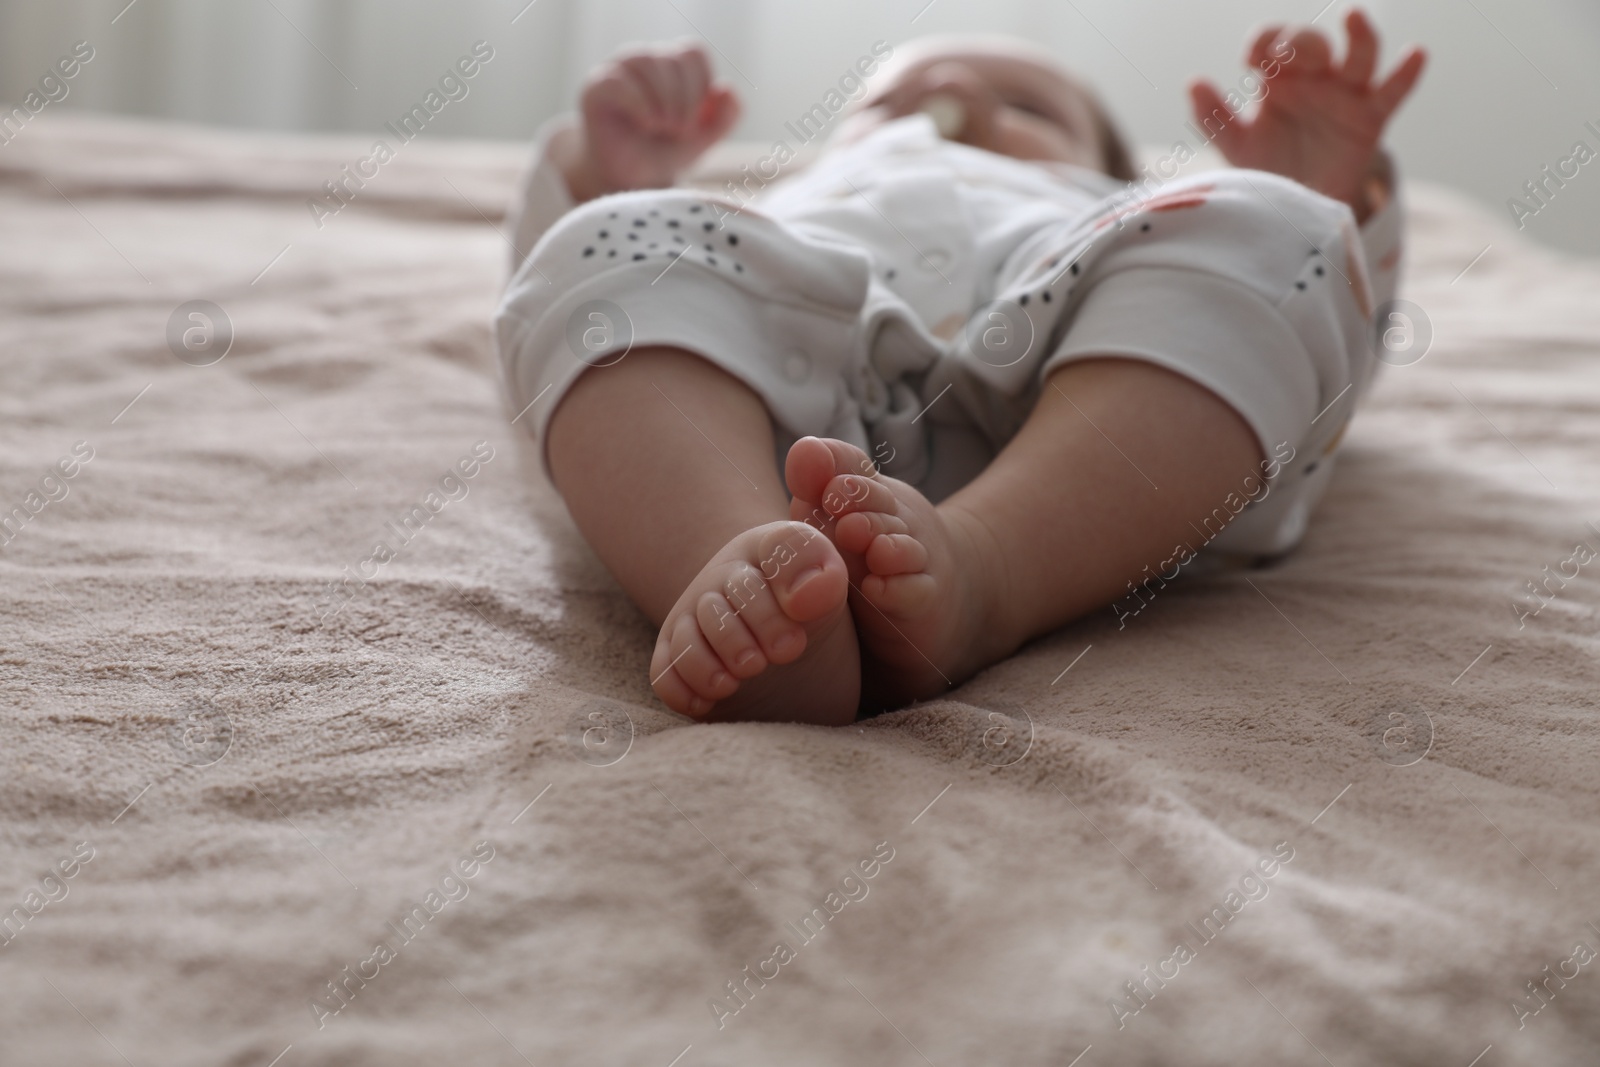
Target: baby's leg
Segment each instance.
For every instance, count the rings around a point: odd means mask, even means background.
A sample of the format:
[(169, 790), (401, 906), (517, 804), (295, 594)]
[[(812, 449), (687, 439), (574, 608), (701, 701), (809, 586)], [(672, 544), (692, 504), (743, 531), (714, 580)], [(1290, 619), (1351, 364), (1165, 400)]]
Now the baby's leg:
[(672, 709), (698, 717), (846, 723), (856, 715), (860, 681), (858, 645), (846, 603), (846, 569), (834, 545), (803, 523), (787, 521), (788, 499), (775, 467), (771, 420), (757, 395), (736, 379), (694, 354), (670, 347), (635, 350), (614, 366), (586, 370), (566, 393), (548, 425), (547, 453), (552, 476), (583, 536), (660, 632), (650, 669), (654, 690)]
[(1119, 358), (1072, 361), (1052, 371), (1024, 427), (979, 477), (936, 507), (909, 485), (883, 476), (862, 477), (861, 453), (843, 442), (805, 438), (792, 448), (786, 468), (796, 516), (819, 504), (840, 517), (830, 530), (855, 578), (856, 622), (866, 656), (865, 683), (873, 700), (890, 707), (935, 695), (1010, 654), (1028, 640), (1116, 600), (1147, 566), (1155, 573), (1182, 542), (1199, 547), (1198, 526), (1232, 493), (1240, 493), (1262, 458), (1256, 437), (1235, 410), (1202, 385), (1149, 363)]
[(1002, 657), (1029, 640), (1127, 595), (1127, 583), (1169, 568), (1180, 544), (1199, 549), (1208, 535), (1201, 532), (1228, 497), (1245, 495), (1247, 479), (1260, 474), (1264, 457), (1256, 436), (1237, 411), (1201, 384), (1151, 363), (1117, 357), (1065, 363), (1046, 378), (1041, 398), (1021, 430), (984, 473), (941, 505), (943, 512), (983, 528), (991, 542), (990, 608)]

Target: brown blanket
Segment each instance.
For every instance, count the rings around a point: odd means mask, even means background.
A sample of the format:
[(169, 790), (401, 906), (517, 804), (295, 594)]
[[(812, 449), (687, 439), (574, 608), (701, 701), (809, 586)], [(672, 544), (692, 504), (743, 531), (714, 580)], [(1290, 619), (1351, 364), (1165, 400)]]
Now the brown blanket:
[(368, 153), (368, 139), (247, 137), (51, 114), (0, 150), (3, 393), (0, 423), (0, 658), (0, 1064), (44, 1065), (638, 1064), (1453, 1065), (1592, 1063), (1600, 1034), (1600, 736), (1597, 732), (1600, 480), (1600, 266), (1540, 251), (1446, 189), (1415, 186), (1408, 296), (1427, 311), (1435, 339), (1420, 363), (1386, 368), (1302, 550), (1275, 568), (1183, 578), (1120, 629), (1109, 611), (1040, 641), (941, 700), (839, 730), (775, 725), (693, 726), (655, 703), (645, 677), (653, 633), (584, 546), (502, 408), (487, 325), (507, 257), (499, 226), (523, 147), (414, 143), (318, 228), (306, 200)]

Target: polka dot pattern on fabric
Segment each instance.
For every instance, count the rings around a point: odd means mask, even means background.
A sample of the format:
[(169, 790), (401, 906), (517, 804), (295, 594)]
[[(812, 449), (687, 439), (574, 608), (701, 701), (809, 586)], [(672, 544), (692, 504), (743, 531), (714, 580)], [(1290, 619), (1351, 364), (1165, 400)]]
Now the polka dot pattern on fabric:
[[(685, 219), (673, 217), (662, 218), (662, 209), (649, 209), (642, 216), (632, 218), (625, 236), (628, 241), (644, 244), (645, 251), (632, 251), (629, 261), (638, 262), (650, 258), (649, 254), (657, 252), (671, 260), (681, 259), (691, 246), (679, 231), (683, 230)], [(702, 243), (704, 254), (696, 260), (711, 269), (723, 269), (729, 265), (736, 273), (745, 273), (743, 263), (731, 260), (725, 263), (717, 257), (718, 245), (710, 241)], [(612, 243), (613, 235), (608, 227), (596, 230), (595, 238), (600, 246)], [(577, 254), (584, 259), (595, 257), (599, 250), (598, 245), (587, 245)], [(736, 248), (741, 244), (738, 233), (728, 233), (725, 238), (728, 248)], [(685, 210), (690, 215), (704, 213), (706, 204), (688, 204)], [(700, 224), (707, 235), (718, 229), (720, 225), (713, 221), (704, 221)], [(651, 230), (657, 224), (665, 228), (660, 240), (651, 240)], [(617, 259), (617, 248), (606, 249), (605, 259)], [(618, 219), (618, 212), (609, 212), (607, 218)]]

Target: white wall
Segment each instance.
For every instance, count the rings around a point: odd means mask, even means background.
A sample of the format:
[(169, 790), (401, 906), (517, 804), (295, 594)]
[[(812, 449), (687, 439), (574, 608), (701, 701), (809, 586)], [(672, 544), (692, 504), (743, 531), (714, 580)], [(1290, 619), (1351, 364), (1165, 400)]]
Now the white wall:
[[(1184, 84), (1197, 73), (1231, 81), (1249, 29), (1266, 21), (1302, 21), (1318, 14), (1319, 0), (1293, 4), (1253, 0), (927, 0), (537, 0), (274, 0), (138, 0), (124, 11), (126, 0), (0, 0), (0, 99), (16, 101), (75, 40), (88, 39), (97, 51), (61, 105), (274, 129), (371, 130), (411, 106), (475, 39), (489, 40), (497, 57), (473, 84), (470, 98), (446, 109), (426, 135), (525, 138), (544, 116), (568, 105), (585, 70), (624, 41), (704, 34), (721, 54), (719, 68), (743, 93), (748, 113), (736, 136), (763, 139), (778, 135), (783, 120), (809, 107), (845, 68), (879, 37), (895, 44), (923, 32), (993, 30), (1022, 34), (1047, 45), (1099, 88), (1135, 141), (1162, 143), (1178, 135), (1185, 114)], [(1408, 173), (1457, 185), (1506, 214), (1506, 200), (1581, 139), (1600, 152), (1600, 137), (1584, 129), (1585, 119), (1600, 127), (1600, 5), (1591, 0), (1376, 0), (1368, 5), (1384, 32), (1388, 57), (1399, 42), (1416, 41), (1430, 48), (1433, 63), (1418, 93), (1396, 122), (1392, 138)], [(1600, 166), (1597, 160), (1527, 222), (1528, 233), (1553, 244), (1600, 253)], [(1342, 0), (1318, 16), (1318, 25), (1333, 29), (1347, 6)]]

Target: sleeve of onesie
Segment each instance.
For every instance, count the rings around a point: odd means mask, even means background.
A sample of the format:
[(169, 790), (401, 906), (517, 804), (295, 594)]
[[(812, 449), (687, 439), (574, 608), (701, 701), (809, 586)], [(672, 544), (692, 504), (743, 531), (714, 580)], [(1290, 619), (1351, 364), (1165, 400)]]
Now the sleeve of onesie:
[(1405, 212), (1396, 168), (1388, 151), (1383, 151), (1369, 184), (1368, 197), (1377, 208), (1360, 228), (1365, 261), (1374, 296), (1375, 305), (1379, 307), (1395, 298), (1402, 255)]
[(574, 128), (570, 116), (562, 115), (547, 121), (537, 133), (530, 162), (522, 177), (510, 217), (512, 234), (511, 275), (515, 276), (538, 241), (559, 219), (577, 205), (568, 189), (563, 175), (553, 158), (552, 148), (556, 139), (572, 136)]

